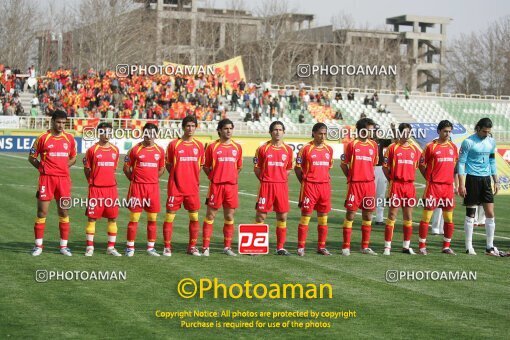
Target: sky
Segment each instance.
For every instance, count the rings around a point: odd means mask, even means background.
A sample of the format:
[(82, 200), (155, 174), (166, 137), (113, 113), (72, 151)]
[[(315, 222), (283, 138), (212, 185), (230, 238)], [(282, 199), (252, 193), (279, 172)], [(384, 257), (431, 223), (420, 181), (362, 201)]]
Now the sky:
[[(447, 27), (448, 40), (456, 38), (462, 33), (479, 32), (485, 30), (490, 23), (502, 17), (510, 14), (510, 1), (506, 0), (423, 0), (419, 1), (413, 0), (288, 0), (289, 8), (294, 9), (299, 13), (315, 15), (316, 26), (331, 25), (331, 17), (341, 13), (349, 15), (353, 18), (356, 26), (362, 27), (379, 28), (385, 25), (385, 18), (407, 14), (448, 17), (454, 20)], [(213, 3), (215, 7), (226, 8), (232, 0), (198, 0), (200, 5), (205, 6), (206, 2)], [(52, 1), (58, 6), (65, 4), (74, 5), (79, 4), (81, 0), (43, 0), (39, 2), (41, 6)], [(243, 0), (249, 5), (256, 4), (259, 0)]]

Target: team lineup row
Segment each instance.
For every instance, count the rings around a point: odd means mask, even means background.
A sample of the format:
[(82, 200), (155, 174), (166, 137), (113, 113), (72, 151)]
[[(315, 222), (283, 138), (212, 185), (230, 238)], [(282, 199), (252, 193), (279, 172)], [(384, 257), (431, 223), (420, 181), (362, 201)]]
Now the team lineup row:
[[(159, 127), (148, 122), (144, 127), (144, 140), (129, 150), (124, 160), (123, 171), (130, 182), (128, 199), (144, 203), (131, 206), (127, 229), (126, 256), (134, 256), (139, 217), (144, 210), (147, 214), (147, 255), (161, 256), (155, 249), (157, 230), (157, 215), (160, 210), (159, 179), (167, 169), (169, 175), (167, 191), (166, 212), (163, 224), (164, 256), (172, 256), (173, 223), (176, 213), (183, 205), (189, 216), (189, 238), (187, 253), (196, 256), (208, 256), (214, 220), (219, 209), (223, 208), (224, 254), (237, 256), (231, 247), (234, 230), (234, 214), (238, 204), (238, 174), (242, 167), (242, 147), (232, 139), (234, 124), (228, 119), (220, 120), (217, 128), (219, 139), (205, 146), (193, 137), (198, 123), (193, 115), (182, 120), (183, 137), (171, 141), (165, 151), (153, 141)], [(486, 211), (487, 239), (486, 254), (496, 256), (505, 255), (493, 246), (494, 228), (493, 195), (497, 193), (497, 184), (493, 193), (490, 176), (498, 183), (493, 162), (493, 149), (488, 152), (483, 171), (488, 171), (488, 176), (473, 175), (469, 160), (470, 149), (480, 152), (477, 148), (492, 148), (493, 138), (488, 137), (492, 123), (487, 119), (473, 136), (478, 136), (479, 142), (461, 147), (460, 157), (456, 146), (449, 140), (453, 125), (447, 121), (440, 122), (437, 129), (439, 136), (421, 152), (409, 139), (411, 126), (405, 123), (400, 124), (401, 138), (390, 145), (384, 154), (383, 171), (389, 182), (388, 197), (392, 198), (386, 223), (384, 255), (390, 255), (396, 216), (401, 207), (403, 212), (403, 253), (414, 255), (414, 250), (410, 246), (412, 231), (412, 206), (404, 203), (417, 197), (414, 184), (416, 168), (420, 170), (427, 182), (424, 196), (427, 200), (419, 228), (419, 254), (427, 255), (426, 239), (433, 209), (439, 207), (443, 208), (444, 226), (443, 254), (456, 255), (450, 247), (454, 228), (453, 221), (455, 170), (458, 162), (459, 192), (466, 206), (466, 253), (476, 255), (471, 243), (473, 222), (470, 215), (472, 206), (483, 204)], [(284, 143), (285, 125), (277, 120), (268, 127), (271, 139), (259, 147), (254, 158), (254, 172), (260, 183), (256, 206), (255, 222), (263, 224), (268, 212), (275, 211), (277, 223), (276, 230), (277, 255), (291, 255), (285, 248), (289, 206), (288, 187), (288, 176), (293, 168), (301, 186), (299, 201), (301, 217), (298, 227), (298, 256), (304, 256), (309, 223), (314, 209), (317, 213), (318, 223), (317, 252), (322, 255), (331, 255), (326, 246), (328, 230), (328, 214), (331, 209), (331, 188), (329, 172), (333, 165), (333, 149), (326, 144), (327, 126), (322, 123), (316, 123), (312, 129), (313, 139), (300, 150), (295, 161), (291, 147)], [(30, 152), (29, 161), (40, 172), (37, 196), (37, 217), (34, 225), (35, 245), (31, 254), (38, 257), (42, 252), (46, 217), (51, 200), (71, 196), (71, 182), (69, 169), (76, 161), (76, 149), (74, 138), (63, 130), (68, 116), (63, 112), (57, 110), (51, 118), (51, 128), (37, 138)], [(356, 123), (356, 131), (369, 131), (364, 138), (358, 137), (345, 146), (340, 166), (349, 184), (344, 206), (347, 212), (343, 224), (342, 255), (350, 255), (352, 226), (356, 211), (362, 209), (362, 227), (361, 254), (378, 255), (369, 247), (373, 206), (367, 206), (362, 200), (375, 197), (374, 169), (379, 159), (378, 142), (370, 138), (377, 125), (371, 119), (363, 118)], [(83, 159), (84, 171), (89, 184), (88, 199), (103, 202), (107, 200), (118, 200), (115, 172), (119, 161), (119, 151), (109, 140), (111, 124), (99, 123), (99, 141), (88, 149)], [(96, 219), (108, 218), (108, 237), (107, 254), (122, 256), (115, 248), (117, 229), (118, 206), (109, 206), (101, 203), (87, 206), (86, 256), (93, 256)], [(202, 226), (202, 253), (197, 246), (200, 230), (198, 212), (200, 208), (199, 179), (202, 168), (210, 181), (206, 201), (207, 211)], [(73, 255), (67, 245), (70, 226), (67, 208), (59, 206), (60, 253), (67, 256)]]

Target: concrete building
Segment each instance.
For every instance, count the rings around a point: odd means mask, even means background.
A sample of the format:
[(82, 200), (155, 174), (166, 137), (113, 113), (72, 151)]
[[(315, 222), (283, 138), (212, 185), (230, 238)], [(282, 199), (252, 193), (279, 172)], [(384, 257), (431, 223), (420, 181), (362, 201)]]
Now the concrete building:
[[(446, 49), (446, 30), (447, 26), (452, 20), (451, 18), (441, 17), (433, 17), (413, 15), (402, 15), (385, 19), (387, 24), (393, 25), (393, 31), (398, 32), (402, 44), (405, 44), (407, 51), (407, 59), (411, 69), (411, 75), (410, 86), (412, 90), (422, 90), (431, 91), (433, 85), (438, 85), (439, 92), (441, 91), (442, 75), (444, 68), (443, 63), (445, 59)], [(439, 32), (427, 32), (427, 29), (435, 28), (439, 24)], [(399, 32), (406, 27), (412, 27), (412, 31), (407, 31)]]

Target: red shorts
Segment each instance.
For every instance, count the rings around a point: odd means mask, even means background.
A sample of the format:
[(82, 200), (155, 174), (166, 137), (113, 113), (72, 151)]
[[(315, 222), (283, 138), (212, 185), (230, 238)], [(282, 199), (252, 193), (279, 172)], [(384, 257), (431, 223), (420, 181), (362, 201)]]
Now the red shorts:
[(38, 190), (35, 197), (42, 201), (51, 201), (54, 197), (57, 201), (63, 198), (71, 198), (71, 188), (72, 186), (70, 177), (66, 177), (46, 175), (41, 174), (39, 178), (39, 183)]
[(310, 215), (314, 210), (320, 213), (326, 213), (330, 212), (331, 208), (331, 186), (329, 182), (321, 183), (315, 183), (303, 181), (301, 186), (300, 197), (298, 206), (301, 208), (302, 214)]
[(209, 190), (207, 196), (205, 204), (214, 209), (218, 209), (223, 206), (223, 208), (235, 209), (238, 208), (238, 184), (216, 184), (211, 182), (209, 186)]
[(433, 210), (437, 208), (441, 208), (445, 211), (450, 211), (454, 209), (455, 205), (454, 190), (453, 183), (450, 184), (446, 183), (439, 183), (427, 182), (423, 197), (426, 210)]
[(102, 187), (90, 186), (88, 196), (88, 205), (85, 214), (88, 217), (94, 219), (99, 219), (103, 217), (110, 219), (117, 219), (119, 210), (118, 203), (119, 204), (117, 186)]
[(416, 205), (416, 189), (413, 182), (394, 181), (390, 181), (389, 194), (388, 198), (390, 199), (390, 207), (412, 207)]
[(258, 195), (256, 204), (255, 209), (260, 212), (266, 213), (274, 210), (275, 212), (280, 213), (285, 213), (290, 210), (288, 196), (288, 183), (283, 183), (261, 182)]
[(182, 204), (184, 205), (184, 209), (188, 211), (198, 211), (200, 208), (200, 199), (198, 191), (196, 194), (185, 195), (180, 192), (174, 187), (174, 189), (168, 191), (166, 206), (166, 211), (176, 211), (180, 209)]
[(356, 211), (360, 208), (367, 211), (374, 211), (376, 207), (375, 204), (375, 196), (376, 190), (374, 181), (369, 182), (350, 182), (348, 185), (348, 190), (344, 206), (348, 211)]
[(143, 183), (131, 182), (128, 193), (127, 198), (129, 201), (129, 205), (128, 209), (132, 212), (141, 212), (144, 210), (150, 213), (158, 213), (160, 210), (160, 196), (159, 183)]

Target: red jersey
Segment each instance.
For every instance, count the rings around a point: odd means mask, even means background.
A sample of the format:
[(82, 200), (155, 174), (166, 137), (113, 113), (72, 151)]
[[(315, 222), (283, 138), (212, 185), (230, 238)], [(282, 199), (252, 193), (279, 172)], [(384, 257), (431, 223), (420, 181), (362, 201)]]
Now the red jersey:
[(243, 161), (242, 154), (242, 149), (240, 145), (233, 141), (229, 144), (221, 143), (220, 139), (214, 142), (209, 144), (205, 152), (205, 162), (204, 166), (212, 169), (208, 177), (211, 182), (219, 184), (217, 183), (238, 184), (238, 173), (242, 166)]
[(169, 183), (168, 187), (170, 188), (172, 184), (176, 185), (178, 191), (186, 195), (195, 194), (199, 192), (199, 188), (200, 172), (201, 168), (204, 164), (204, 149), (203, 145), (200, 141), (193, 139), (190, 141), (184, 141), (180, 138), (172, 141), (168, 146), (166, 152), (166, 163), (172, 165), (171, 171), (169, 177)]
[(159, 170), (164, 167), (164, 152), (162, 148), (156, 144), (150, 147), (144, 146), (142, 141), (129, 150), (125, 158), (125, 166), (129, 166), (132, 167), (132, 176), (131, 180), (138, 183), (159, 183)]
[(383, 166), (390, 170), (390, 179), (400, 181), (411, 182), (415, 180), (415, 173), (420, 161), (421, 153), (415, 145), (411, 144), (407, 146), (404, 146), (398, 143), (392, 143), (386, 150), (384, 157)]
[(36, 158), (41, 155), (39, 171), (41, 174), (64, 177), (65, 176), (70, 176), (70, 173), (68, 165), (68, 160), (76, 156), (76, 144), (73, 135), (65, 132), (58, 136), (53, 136), (49, 129), (48, 131), (40, 135), (35, 141), (30, 151), (30, 156)]
[(454, 172), (458, 157), (458, 150), (456, 145), (450, 141), (441, 144), (435, 140), (432, 142), (428, 143), (419, 164), (426, 166), (426, 180), (430, 182), (439, 183), (446, 183), (451, 184), (454, 180)]
[(326, 183), (330, 181), (330, 176), (329, 171), (333, 166), (333, 149), (328, 145), (324, 145), (320, 147), (315, 146), (313, 141), (308, 143), (300, 150), (296, 159), (296, 168), (302, 168), (303, 180), (308, 182), (321, 183)]
[(261, 168), (260, 176), (260, 180), (264, 182), (281, 183), (286, 183), (288, 180), (288, 171), (292, 169), (293, 163), (293, 152), (291, 147), (284, 143), (279, 147), (272, 145), (270, 141), (268, 141), (257, 149), (255, 158), (254, 159), (255, 168)]
[(90, 186), (103, 187), (114, 186), (117, 184), (116, 179), (115, 172), (117, 168), (119, 155), (119, 150), (115, 145), (111, 144), (107, 146), (101, 146), (98, 142), (88, 149), (83, 159), (83, 164), (85, 168), (91, 169), (90, 175), (88, 181)]
[(353, 182), (357, 182), (374, 181), (375, 177), (374, 166), (376, 166), (378, 162), (378, 148), (375, 141), (368, 139), (364, 143), (358, 139), (355, 139), (346, 146), (344, 153), (341, 157), (342, 163), (349, 166), (348, 183)]

